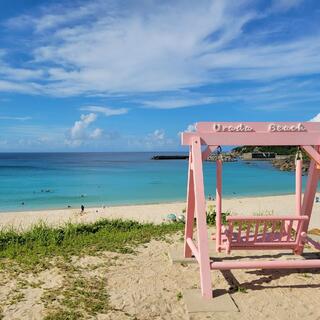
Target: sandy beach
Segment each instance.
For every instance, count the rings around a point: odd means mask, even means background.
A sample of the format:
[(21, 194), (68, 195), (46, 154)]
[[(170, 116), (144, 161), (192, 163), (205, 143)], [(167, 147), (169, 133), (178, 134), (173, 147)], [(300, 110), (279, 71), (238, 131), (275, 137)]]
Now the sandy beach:
[[(17, 212), (0, 212), (0, 228), (8, 227), (12, 227), (20, 229), (25, 229), (38, 222), (42, 221), (50, 225), (60, 225), (69, 222), (92, 222), (102, 218), (109, 218), (113, 219), (117, 218), (138, 220), (140, 222), (147, 222), (160, 223), (166, 220), (167, 215), (171, 213), (181, 214), (186, 207), (186, 202), (174, 202), (170, 203), (149, 204), (139, 205), (113, 206), (87, 208), (82, 214), (80, 208)], [(248, 197), (223, 199), (223, 211), (233, 214), (249, 215), (253, 214), (290, 215), (295, 213), (295, 195), (280, 195), (278, 196)], [(310, 227), (315, 227), (320, 225), (320, 203), (315, 202)], [(207, 206), (214, 205), (214, 201), (207, 201)]]
[[(209, 319), (222, 320), (232, 320), (297, 319), (315, 320), (320, 318), (320, 311), (318, 307), (318, 302), (320, 298), (320, 275), (318, 270), (239, 270), (224, 272), (212, 271), (213, 294), (217, 296), (230, 295), (235, 304), (237, 311), (232, 310), (225, 312), (204, 312), (188, 313), (184, 298), (185, 290), (194, 289), (199, 289), (199, 269), (197, 263), (183, 264), (172, 264), (169, 255), (170, 250), (177, 247), (182, 251), (182, 240), (178, 235), (171, 237), (170, 241), (152, 241), (147, 245), (140, 246), (135, 254), (131, 255), (102, 252), (97, 256), (86, 256), (74, 257), (71, 262), (77, 276), (88, 280), (96, 278), (102, 279), (109, 295), (110, 310), (87, 319), (108, 320), (148, 320), (152, 319), (161, 320), (205, 320)], [(42, 298), (51, 292), (61, 294), (71, 274), (67, 273), (65, 267), (58, 266), (36, 273), (25, 272), (11, 276), (0, 271), (0, 298), (2, 310), (3, 320), (45, 319), (48, 309)], [(278, 253), (270, 251), (259, 253), (240, 251), (231, 254), (231, 259), (257, 259), (257, 255), (262, 255), (262, 259), (291, 259), (287, 252)]]
[[(52, 267), (37, 273), (27, 271), (6, 273), (0, 270), (0, 296), (2, 316), (4, 320), (21, 319), (46, 319), (48, 308), (43, 298), (63, 291), (69, 280), (75, 275), (89, 282), (100, 278), (108, 293), (109, 308), (107, 312), (100, 313), (90, 319), (108, 320), (137, 319), (145, 320), (154, 319), (170, 319), (174, 320), (187, 319), (195, 320), (214, 319), (246, 320), (251, 319), (301, 319), (314, 320), (320, 318), (320, 313), (317, 302), (320, 298), (320, 275), (318, 270), (239, 270), (224, 272), (212, 271), (212, 280), (215, 295), (230, 295), (235, 304), (237, 311), (212, 313), (204, 312), (188, 313), (183, 294), (190, 289), (199, 289), (199, 269), (197, 263), (184, 263), (172, 264), (169, 252), (177, 248), (182, 251), (182, 236), (180, 232), (165, 240), (153, 240), (148, 244), (139, 246), (135, 254), (123, 254), (105, 251), (95, 256), (75, 256), (68, 265), (53, 263)], [(69, 221), (88, 222), (103, 218), (115, 218), (132, 219), (147, 222), (160, 223), (165, 220), (168, 213), (181, 213), (185, 207), (185, 203), (169, 203), (165, 204), (139, 205), (86, 209), (83, 215), (77, 209), (8, 213), (0, 213), (0, 227), (12, 227), (25, 229), (42, 220), (51, 225), (58, 225)], [(279, 196), (225, 199), (224, 204), (224, 211), (229, 211), (234, 214), (294, 214), (294, 195), (289, 195)], [(262, 252), (238, 251), (231, 254), (227, 259), (292, 259), (292, 254), (286, 251), (278, 252), (266, 251)], [(319, 226), (320, 204), (315, 202), (311, 228)], [(318, 255), (310, 247), (305, 252), (309, 255)], [(210, 246), (215, 246), (212, 240)], [(225, 254), (219, 254), (220, 259)], [(72, 267), (73, 272), (67, 271)], [(212, 251), (213, 256), (218, 255)]]

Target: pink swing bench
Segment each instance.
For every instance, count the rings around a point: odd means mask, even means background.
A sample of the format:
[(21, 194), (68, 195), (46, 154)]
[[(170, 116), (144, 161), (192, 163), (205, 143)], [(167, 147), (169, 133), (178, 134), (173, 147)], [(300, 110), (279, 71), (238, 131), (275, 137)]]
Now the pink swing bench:
[[(296, 158), (296, 212), (294, 216), (227, 216), (227, 226), (222, 226), (222, 161), (219, 156), (216, 162), (216, 233), (213, 237), (216, 242), (216, 251), (229, 253), (233, 250), (292, 250), (294, 254), (302, 255), (306, 242), (319, 249), (319, 245), (307, 237), (307, 233), (320, 172), (320, 156), (319, 152), (320, 140), (320, 123), (267, 123), (263, 122), (231, 123), (222, 123), (204, 122), (196, 124), (196, 132), (186, 132), (182, 134), (182, 144), (190, 147), (189, 156), (188, 185), (184, 256), (188, 258), (194, 256), (199, 263), (201, 288), (202, 296), (207, 299), (212, 298), (212, 291), (210, 270), (251, 269), (277, 269), (320, 268), (320, 259), (279, 261), (211, 261), (209, 256), (208, 243), (208, 232), (206, 224), (206, 209), (203, 179), (203, 162), (219, 145), (258, 145), (297, 146), (304, 149), (311, 159), (306, 187), (302, 204), (302, 154)], [(193, 239), (194, 216), (196, 218), (197, 244)], [(206, 149), (202, 151), (201, 145), (207, 145)]]

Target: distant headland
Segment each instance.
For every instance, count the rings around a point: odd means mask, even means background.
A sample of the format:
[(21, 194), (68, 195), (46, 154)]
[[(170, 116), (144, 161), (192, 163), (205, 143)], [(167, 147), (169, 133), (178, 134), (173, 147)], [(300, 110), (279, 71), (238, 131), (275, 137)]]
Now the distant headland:
[[(245, 161), (270, 161), (274, 167), (282, 171), (293, 171), (295, 168), (295, 155), (297, 151), (297, 147), (291, 146), (240, 146), (234, 148), (228, 152), (222, 152), (220, 156), (224, 162), (232, 162), (240, 160)], [(181, 155), (156, 155), (152, 156), (151, 160), (186, 160), (190, 157), (187, 155)], [(303, 159), (303, 172), (306, 172), (310, 161), (309, 157), (302, 151)], [(211, 153), (205, 161), (216, 161), (218, 156), (217, 153)]]

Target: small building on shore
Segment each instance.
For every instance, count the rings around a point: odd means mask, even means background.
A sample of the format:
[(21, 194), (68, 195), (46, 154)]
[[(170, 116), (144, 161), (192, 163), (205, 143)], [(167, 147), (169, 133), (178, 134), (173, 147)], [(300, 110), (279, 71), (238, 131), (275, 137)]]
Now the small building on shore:
[(277, 159), (277, 160), (281, 159), (285, 159), (288, 158), (288, 155), (278, 155), (274, 152), (265, 152), (255, 151), (253, 152), (247, 152), (242, 154), (241, 156), (242, 160), (248, 161), (259, 160), (272, 160)]

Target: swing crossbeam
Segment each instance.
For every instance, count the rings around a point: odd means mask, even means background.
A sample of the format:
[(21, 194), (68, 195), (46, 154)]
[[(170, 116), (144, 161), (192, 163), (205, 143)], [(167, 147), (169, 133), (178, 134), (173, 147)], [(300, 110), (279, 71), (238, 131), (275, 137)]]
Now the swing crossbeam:
[[(201, 289), (202, 297), (209, 299), (213, 297), (210, 270), (251, 269), (297, 269), (320, 268), (320, 259), (305, 260), (243, 261), (213, 261), (211, 253), (209, 257), (208, 234), (206, 222), (206, 210), (203, 177), (203, 162), (219, 145), (240, 145), (263, 146), (267, 145), (286, 146), (298, 146), (305, 150), (311, 159), (303, 201), (301, 195), (301, 184), (302, 160), (300, 156), (296, 158), (296, 216), (227, 216), (227, 226), (222, 226), (222, 162), (219, 158), (216, 162), (217, 173), (216, 194), (216, 233), (214, 237), (216, 244), (216, 251), (220, 252), (224, 250), (229, 253), (233, 250), (292, 250), (296, 254), (302, 254), (304, 246), (307, 242), (314, 247), (320, 249), (320, 245), (307, 237), (307, 233), (320, 174), (320, 123), (287, 123), (279, 122), (275, 123), (257, 122), (235, 123), (222, 123), (204, 122), (196, 124), (196, 131), (183, 133), (181, 139), (183, 145), (188, 145), (190, 149), (189, 156), (188, 183), (184, 251), (184, 257), (189, 258), (194, 256), (199, 264)], [(194, 218), (196, 218), (197, 233), (195, 242), (193, 237)], [(200, 146), (207, 145), (203, 152)]]

